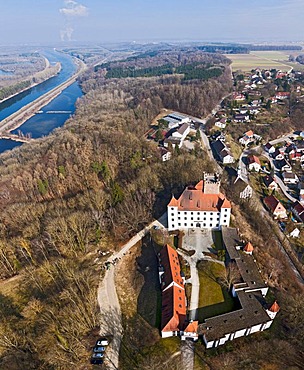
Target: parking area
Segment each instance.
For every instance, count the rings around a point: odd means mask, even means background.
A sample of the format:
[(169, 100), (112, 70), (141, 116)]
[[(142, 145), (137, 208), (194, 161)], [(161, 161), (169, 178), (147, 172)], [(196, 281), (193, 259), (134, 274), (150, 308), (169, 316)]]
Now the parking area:
[(203, 258), (203, 253), (210, 253), (214, 252), (212, 245), (214, 244), (212, 236), (212, 230), (208, 229), (190, 229), (188, 230), (184, 230), (185, 234), (183, 238), (182, 248), (189, 251), (194, 249), (196, 252), (195, 257), (199, 259)]

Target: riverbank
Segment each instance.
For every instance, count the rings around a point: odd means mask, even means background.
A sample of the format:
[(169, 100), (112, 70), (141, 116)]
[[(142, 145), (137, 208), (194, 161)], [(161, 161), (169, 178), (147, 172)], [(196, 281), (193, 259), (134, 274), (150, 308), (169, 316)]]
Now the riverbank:
[[(57, 65), (57, 68), (53, 74), (41, 81), (36, 83), (32, 83), (31, 85), (26, 88), (19, 91), (1, 100), (0, 99), (0, 104), (12, 98), (17, 96), (22, 93), (34, 87), (38, 86), (43, 83), (49, 80), (59, 74), (61, 70), (61, 63), (58, 62), (56, 65)], [(37, 72), (40, 74), (46, 72), (47, 69), (50, 68), (50, 63), (48, 59), (44, 57), (45, 58), (47, 67), (42, 71), (41, 72)], [(30, 77), (30, 79), (35, 78), (35, 74), (34, 76)]]
[(21, 126), (32, 117), (43, 107), (47, 105), (59, 95), (67, 88), (75, 82), (78, 76), (86, 70), (87, 66), (83, 62), (76, 58), (73, 59), (77, 66), (77, 70), (75, 74), (68, 79), (48, 92), (38, 98), (32, 102), (26, 105), (0, 122), (0, 134), (5, 132), (9, 132), (15, 130)]

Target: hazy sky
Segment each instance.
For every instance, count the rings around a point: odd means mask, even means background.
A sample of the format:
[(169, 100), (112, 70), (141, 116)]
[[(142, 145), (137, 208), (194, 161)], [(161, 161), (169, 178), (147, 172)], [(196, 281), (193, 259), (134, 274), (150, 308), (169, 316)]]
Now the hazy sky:
[(304, 0), (129, 0), (5, 0), (1, 0), (0, 11), (0, 44), (32, 42), (57, 42), (64, 40), (102, 42), (111, 41), (171, 40), (228, 41), (302, 41), (304, 37)]

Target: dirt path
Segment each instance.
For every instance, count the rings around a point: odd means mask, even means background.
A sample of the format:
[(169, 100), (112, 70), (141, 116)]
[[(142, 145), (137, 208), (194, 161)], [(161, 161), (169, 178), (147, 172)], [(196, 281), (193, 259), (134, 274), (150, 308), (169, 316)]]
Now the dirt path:
[(100, 335), (112, 338), (106, 353), (105, 362), (108, 370), (118, 369), (119, 361), (119, 355), (120, 347), (123, 335), (123, 330), (121, 316), (121, 309), (115, 285), (115, 268), (116, 262), (121, 260), (127, 252), (143, 238), (154, 226), (164, 227), (167, 217), (166, 213), (158, 220), (154, 221), (151, 223), (137, 234), (124, 245), (119, 252), (115, 253), (109, 258), (107, 262), (110, 262), (110, 269), (106, 271), (104, 278), (100, 283), (98, 288), (97, 297), (101, 313)]

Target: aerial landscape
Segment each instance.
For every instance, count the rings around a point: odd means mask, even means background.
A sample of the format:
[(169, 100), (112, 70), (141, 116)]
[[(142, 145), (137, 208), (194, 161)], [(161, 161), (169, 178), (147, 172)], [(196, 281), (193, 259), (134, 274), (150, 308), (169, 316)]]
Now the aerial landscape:
[(183, 2), (176, 0), (145, 2), (138, 0), (54, 0), (15, 0), (1, 5), (0, 44), (0, 369), (7, 370), (298, 370), (304, 369), (304, 51), (303, 25), (304, 3), (299, 0), (277, 0), (248, 2), (219, 0), (216, 5), (207, 0)]

